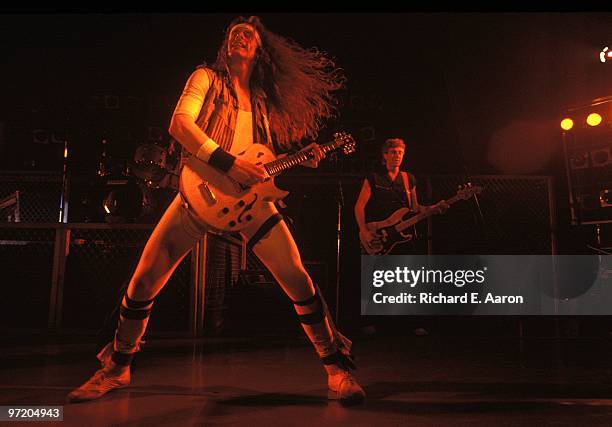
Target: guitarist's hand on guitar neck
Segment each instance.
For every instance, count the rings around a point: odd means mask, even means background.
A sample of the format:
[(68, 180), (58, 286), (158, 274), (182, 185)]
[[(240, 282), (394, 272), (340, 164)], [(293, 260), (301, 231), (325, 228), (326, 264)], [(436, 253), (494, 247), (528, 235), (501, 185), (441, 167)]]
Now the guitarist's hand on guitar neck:
[(365, 224), (370, 233), (378, 237), (380, 243), (377, 248), (372, 245), (367, 245), (366, 233), (360, 230), (360, 237), (364, 248), (369, 255), (383, 255), (389, 253), (396, 244), (412, 240), (414, 236), (408, 229), (421, 221), (436, 214), (442, 214), (453, 204), (461, 200), (467, 200), (475, 194), (479, 194), (483, 191), (483, 187), (468, 184), (465, 188), (460, 188), (456, 195), (446, 200), (442, 200), (433, 205), (427, 206), (420, 206), (417, 215), (412, 215), (409, 209), (405, 207), (397, 210), (384, 220), (380, 221), (369, 222)]
[(227, 173), (227, 175), (242, 185), (249, 187), (262, 182), (270, 178), (268, 174), (263, 167), (254, 164), (250, 162), (237, 157), (232, 166)]
[(302, 163), (302, 166), (313, 168), (317, 168), (320, 161), (325, 158), (325, 154), (318, 144), (313, 142), (302, 149), (301, 152), (311, 152), (313, 157), (306, 161)]
[[(277, 157), (271, 149), (262, 144), (253, 144), (234, 158), (231, 167), (224, 172), (218, 167), (193, 156), (183, 166), (179, 183), (181, 193), (190, 207), (201, 221), (218, 230), (225, 231), (240, 231), (263, 215), (269, 216), (268, 202), (274, 202), (285, 198), (289, 193), (275, 186), (273, 177), (312, 158), (316, 160), (324, 153), (340, 149), (347, 155), (355, 151), (355, 140), (346, 132), (338, 132), (334, 134), (334, 140), (311, 148), (313, 154), (296, 153), (288, 155), (283, 158)], [(323, 152), (317, 154), (317, 149)]]
[(425, 208), (430, 209), (431, 209), (435, 211), (436, 214), (444, 214), (450, 207), (450, 206), (446, 200), (442, 200), (440, 201), (434, 205), (432, 205)]

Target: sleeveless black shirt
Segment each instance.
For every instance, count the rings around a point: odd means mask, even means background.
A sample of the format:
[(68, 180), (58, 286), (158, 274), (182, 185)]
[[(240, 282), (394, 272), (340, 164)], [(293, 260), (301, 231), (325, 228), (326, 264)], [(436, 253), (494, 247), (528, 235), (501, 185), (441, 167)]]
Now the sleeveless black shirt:
[[(386, 170), (374, 172), (366, 177), (370, 186), (371, 192), (371, 196), (365, 207), (365, 218), (366, 222), (380, 221), (385, 219), (399, 208), (410, 207), (404, 184), (401, 171), (392, 182)], [(416, 179), (413, 174), (408, 173), (408, 178), (410, 191), (413, 192), (416, 185)]]

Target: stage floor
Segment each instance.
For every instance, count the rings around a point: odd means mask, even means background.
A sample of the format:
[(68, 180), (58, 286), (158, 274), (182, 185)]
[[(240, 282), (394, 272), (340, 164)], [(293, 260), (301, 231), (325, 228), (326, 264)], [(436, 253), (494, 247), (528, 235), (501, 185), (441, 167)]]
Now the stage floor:
[(612, 424), (612, 384), (608, 376), (609, 344), (596, 340), (519, 340), (511, 338), (428, 336), (395, 333), (391, 335), (356, 339), (359, 368), (357, 375), (368, 395), (367, 401), (362, 406), (346, 407), (326, 400), (326, 376), (312, 349), (301, 337), (242, 339), (149, 339), (135, 364), (131, 387), (111, 393), (98, 401), (76, 404), (64, 404), (65, 395), (95, 371), (94, 344), (77, 339), (40, 343), (41, 339), (2, 344), (0, 359), (0, 405), (64, 405), (64, 425), (145, 425), (149, 426), (166, 425), (258, 425), (401, 426), (608, 425)]

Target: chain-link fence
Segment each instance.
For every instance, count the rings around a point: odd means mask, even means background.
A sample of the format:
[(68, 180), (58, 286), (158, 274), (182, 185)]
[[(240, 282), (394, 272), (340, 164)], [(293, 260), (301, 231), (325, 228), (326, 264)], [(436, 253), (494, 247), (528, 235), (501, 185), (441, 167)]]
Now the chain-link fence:
[[(554, 240), (551, 234), (554, 220), (554, 208), (551, 181), (549, 177), (529, 176), (474, 176), (470, 181), (473, 185), (482, 187), (484, 191), (476, 197), (456, 203), (443, 215), (433, 217), (433, 254), (442, 254), (463, 253), (470, 254), (550, 254), (553, 249)], [(425, 187), (420, 184), (421, 200), (426, 196), (430, 203), (449, 198), (456, 194), (458, 186), (467, 184), (465, 178), (458, 176), (430, 176), (420, 182), (425, 181)]]
[[(62, 180), (61, 174), (34, 174), (28, 173), (28, 175), (18, 174), (2, 173), (0, 176), (0, 200), (13, 194), (17, 191), (19, 192), (19, 202), (20, 222), (37, 223), (54, 222), (58, 221), (59, 214)], [(0, 218), (0, 221), (6, 221), (6, 218)]]
[[(117, 307), (152, 229), (149, 227), (126, 226), (110, 228), (77, 228), (72, 230), (70, 236), (70, 253), (67, 258), (65, 279), (64, 283), (62, 329), (96, 329), (101, 326), (106, 316)], [(189, 331), (190, 269), (190, 257), (185, 257), (157, 298), (150, 321), (149, 331)]]
[[(56, 196), (59, 201), (60, 180), (50, 182), (36, 179), (4, 188), (1, 196), (16, 190), (23, 192), (27, 185), (50, 185), (49, 190), (41, 190), (41, 195), (31, 199), (31, 208), (22, 207), (22, 216), (43, 224), (0, 224), (0, 267), (3, 272), (4, 297), (0, 302), (2, 326), (10, 328), (42, 328), (58, 326), (66, 330), (97, 330), (119, 302), (122, 287), (127, 284), (153, 226), (140, 224), (57, 224)], [(514, 254), (547, 254), (554, 250), (554, 239), (551, 232), (554, 222), (554, 199), (548, 177), (516, 176), (473, 176), (471, 182), (485, 189), (478, 197), (482, 219), (473, 199), (458, 202), (444, 215), (433, 217), (432, 232), (433, 253)], [(300, 247), (305, 265), (326, 296), (334, 312), (336, 308), (336, 232), (338, 207), (333, 195), (342, 193), (344, 203), (342, 209), (340, 311), (353, 318), (350, 297), (354, 294), (359, 253), (357, 231), (353, 211), (362, 178), (356, 175), (293, 177), (299, 187), (310, 189), (307, 198), (299, 197), (299, 208), (291, 212), (297, 226), (291, 228)], [(205, 330), (214, 334), (220, 332), (229, 318), (244, 327), (268, 319), (271, 326), (281, 320), (291, 329), (295, 318), (292, 306), (265, 269), (251, 252), (248, 257), (247, 270), (261, 276), (256, 280), (240, 280), (241, 247), (220, 237), (211, 236), (208, 240), (204, 291)], [(180, 265), (156, 301), (150, 323), (150, 331), (191, 331), (193, 300), (191, 257), (187, 257)], [(419, 189), (421, 202), (430, 203), (454, 195), (458, 185), (466, 183), (460, 176), (420, 176)], [(69, 236), (65, 269), (60, 268), (64, 258), (62, 235)]]
[[(149, 225), (71, 224), (48, 223), (44, 224), (17, 224), (0, 225), (0, 267), (3, 273), (3, 297), (0, 301), (0, 321), (5, 329), (44, 329), (48, 327), (61, 330), (91, 332), (99, 330), (116, 308), (153, 227)], [(191, 282), (191, 259), (188, 255), (178, 267), (168, 283), (157, 298), (149, 329), (155, 332), (173, 331), (190, 332), (189, 313)]]

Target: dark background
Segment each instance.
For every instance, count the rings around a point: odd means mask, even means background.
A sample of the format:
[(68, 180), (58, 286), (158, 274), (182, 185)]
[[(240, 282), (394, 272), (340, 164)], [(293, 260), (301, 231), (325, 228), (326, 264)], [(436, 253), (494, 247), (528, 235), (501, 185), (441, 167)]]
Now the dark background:
[[(419, 176), (429, 174), (533, 174), (554, 176), (557, 193), (560, 251), (572, 253), (593, 235), (591, 231), (570, 232), (559, 122), (566, 108), (611, 94), (612, 63), (600, 64), (598, 54), (604, 46), (612, 43), (612, 13), (516, 13), (415, 13), (405, 14), (345, 13), (259, 14), (267, 28), (295, 40), (304, 46), (318, 46), (335, 58), (348, 77), (347, 88), (340, 93), (340, 118), (322, 133), (322, 139), (339, 127), (351, 131), (360, 145), (353, 157), (364, 166), (352, 172), (364, 172), (375, 163), (380, 144), (388, 137), (400, 136), (408, 143), (405, 166)], [(0, 36), (4, 39), (0, 112), (0, 169), (16, 171), (61, 171), (62, 141), (69, 141), (73, 176), (96, 176), (102, 140), (107, 140), (110, 157), (131, 159), (138, 145), (158, 139), (168, 142), (167, 128), (174, 106), (191, 71), (204, 60), (213, 62), (227, 24), (240, 13), (216, 14), (122, 14), (0, 15)], [(294, 182), (295, 190), (288, 200), (293, 229), (304, 259), (323, 271), (327, 297), (333, 301), (335, 286), (337, 182), (313, 177), (313, 181)], [(351, 211), (361, 182), (357, 178), (344, 186), (343, 290), (357, 289), (354, 264), (359, 254), (356, 225)], [(37, 129), (50, 141), (46, 144), (34, 143)]]
[[(343, 94), (340, 121), (331, 125), (349, 129), (362, 139), (358, 156), (368, 157), (387, 136), (401, 136), (409, 143), (406, 166), (417, 172), (454, 173), (467, 169), (472, 173), (553, 173), (560, 135), (558, 121), (565, 107), (610, 94), (611, 65), (599, 63), (598, 53), (611, 39), (610, 13), (525, 13), (261, 14), (264, 23), (271, 30), (294, 39), (305, 46), (317, 46), (335, 57), (350, 79)], [(0, 154), (2, 168), (60, 170), (60, 145), (33, 144), (33, 129), (48, 129), (57, 141), (66, 136), (73, 148), (74, 168), (86, 173), (96, 169), (101, 140), (106, 138), (116, 156), (131, 157), (137, 145), (159, 130), (165, 134), (174, 105), (191, 70), (203, 60), (213, 61), (225, 27), (236, 14), (125, 14), (5, 15), (0, 18), (0, 32), (5, 42), (3, 48)]]

